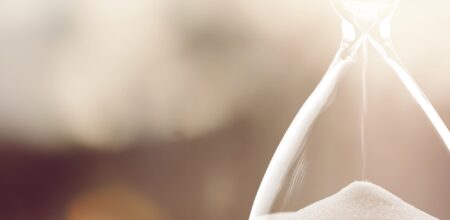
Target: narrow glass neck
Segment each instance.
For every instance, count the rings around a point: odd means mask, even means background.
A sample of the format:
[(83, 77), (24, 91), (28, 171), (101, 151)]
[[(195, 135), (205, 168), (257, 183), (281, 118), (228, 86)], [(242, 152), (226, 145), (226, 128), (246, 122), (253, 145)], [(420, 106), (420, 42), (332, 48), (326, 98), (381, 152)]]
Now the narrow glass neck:
[(397, 57), (391, 41), (391, 18), (397, 6), (398, 0), (330, 0), (337, 14), (342, 19), (342, 42), (340, 50), (339, 57), (344, 58), (349, 56), (356, 57), (360, 57), (361, 52), (361, 48), (369, 46), (375, 49), (384, 56), (392, 58)]
[(342, 33), (342, 39), (344, 43), (350, 43), (355, 42), (364, 37), (369, 37), (375, 40), (380, 43), (387, 42), (391, 42), (391, 30), (390, 17), (389, 17), (377, 23), (370, 26), (370, 28), (361, 29), (360, 27), (352, 23), (347, 20), (343, 20), (341, 25)]
[(342, 20), (343, 40), (351, 42), (357, 40), (360, 36), (369, 35), (373, 38), (381, 41), (390, 39), (390, 21), (398, 3), (398, 0), (330, 0), (337, 14)]

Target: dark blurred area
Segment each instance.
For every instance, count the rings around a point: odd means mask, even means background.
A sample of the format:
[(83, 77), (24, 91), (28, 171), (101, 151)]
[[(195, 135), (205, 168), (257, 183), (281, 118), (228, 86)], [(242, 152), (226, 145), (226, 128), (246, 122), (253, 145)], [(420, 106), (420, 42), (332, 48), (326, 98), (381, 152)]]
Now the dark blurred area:
[[(338, 47), (340, 38), (339, 21), (326, 0), (314, 1), (265, 1), (148, 0), (116, 1), (94, 0), (67, 1), (53, 0), (1, 0), (0, 8), (0, 219), (17, 220), (150, 220), (247, 219), (255, 195), (264, 172), (281, 137), (298, 109), (326, 71)], [(449, 2), (412, 0), (402, 2), (394, 19), (393, 36), (401, 57), (446, 123), (450, 124), (450, 104), (449, 100), (450, 68), (446, 59), (450, 54), (450, 32), (444, 28), (449, 24)]]

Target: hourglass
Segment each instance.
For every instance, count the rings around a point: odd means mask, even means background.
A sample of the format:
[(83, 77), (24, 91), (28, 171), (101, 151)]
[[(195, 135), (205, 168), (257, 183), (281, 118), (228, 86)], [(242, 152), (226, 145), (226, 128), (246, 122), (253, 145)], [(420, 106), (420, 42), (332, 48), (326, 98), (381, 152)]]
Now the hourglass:
[(398, 0), (331, 0), (332, 5), (342, 22), (342, 40), (341, 45), (331, 65), (319, 84), (298, 112), (279, 145), (267, 170), (256, 196), (250, 216), (250, 220), (259, 220), (358, 219), (450, 219), (450, 132), (436, 111), (400, 61), (394, 49), (390, 35), (390, 24), (391, 18), (398, 4)]

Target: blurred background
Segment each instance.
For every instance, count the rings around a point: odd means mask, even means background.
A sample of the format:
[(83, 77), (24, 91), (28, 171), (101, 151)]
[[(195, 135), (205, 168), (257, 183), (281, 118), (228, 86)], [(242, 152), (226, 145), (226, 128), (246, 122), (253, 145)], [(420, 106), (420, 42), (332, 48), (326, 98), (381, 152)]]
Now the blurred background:
[[(17, 220), (150, 220), (247, 219), (256, 191), (275, 148), (294, 115), (322, 77), (339, 46), (340, 36), (339, 21), (326, 0), (249, 0), (245, 1), (203, 0), (113, 0), (0, 0), (0, 219)], [(450, 3), (436, 0), (403, 0), (393, 20), (393, 38), (402, 59), (446, 123), (450, 125), (450, 63), (450, 30)]]

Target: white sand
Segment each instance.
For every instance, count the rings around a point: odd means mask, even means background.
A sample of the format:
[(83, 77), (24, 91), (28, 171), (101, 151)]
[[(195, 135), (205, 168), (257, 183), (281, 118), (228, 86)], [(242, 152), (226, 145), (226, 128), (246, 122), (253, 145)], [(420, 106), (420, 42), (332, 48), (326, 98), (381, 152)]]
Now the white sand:
[(368, 182), (354, 182), (349, 185), (337, 193), (329, 197), (308, 206), (295, 213), (282, 213), (258, 217), (251, 220), (437, 220), (437, 219), (405, 202), (396, 196), (379, 186)]

